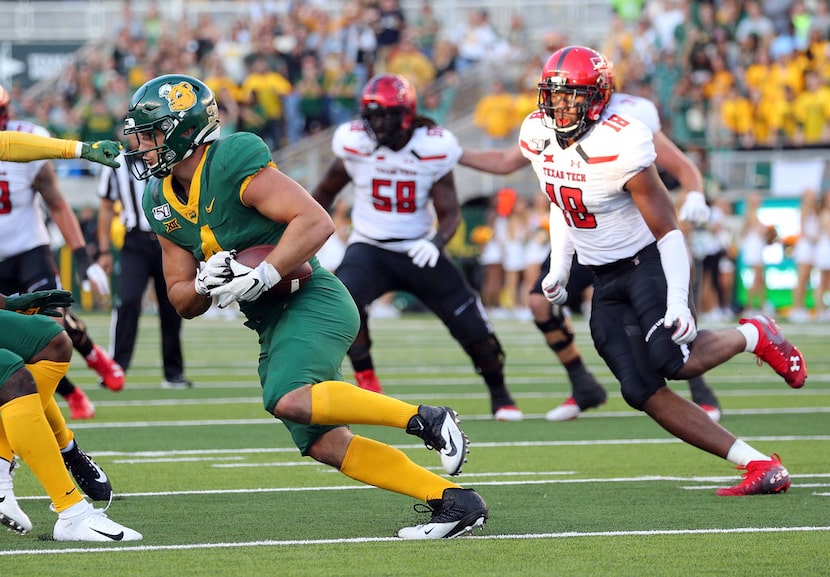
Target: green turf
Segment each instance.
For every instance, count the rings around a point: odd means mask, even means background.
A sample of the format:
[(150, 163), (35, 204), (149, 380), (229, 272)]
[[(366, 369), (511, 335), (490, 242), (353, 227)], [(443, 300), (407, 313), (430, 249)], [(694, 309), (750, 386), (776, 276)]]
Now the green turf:
[[(162, 391), (157, 318), (146, 315), (126, 390), (116, 394), (96, 387), (95, 376), (76, 360), (69, 375), (89, 392), (99, 411), (94, 421), (70, 422), (82, 446), (107, 470), (119, 495), (107, 513), (144, 534), (143, 542), (104, 545), (57, 543), (48, 539), (55, 518), (41, 489), (24, 465), (15, 478), (16, 491), (36, 528), (27, 536), (0, 533), (0, 565), (4, 577), (75, 576), (381, 576), (617, 576), (830, 575), (830, 359), (826, 343), (830, 325), (783, 325), (784, 331), (806, 353), (811, 376), (804, 390), (792, 391), (767, 367), (758, 367), (751, 355), (741, 355), (706, 378), (717, 391), (724, 411), (722, 424), (764, 452), (780, 452), (794, 480), (786, 495), (728, 499), (715, 496), (714, 489), (737, 482), (738, 472), (725, 461), (678, 442), (649, 419), (627, 407), (609, 373), (592, 348), (584, 322), (576, 320), (577, 341), (589, 366), (610, 391), (608, 403), (570, 423), (547, 423), (541, 416), (568, 395), (565, 373), (530, 322), (496, 321), (496, 328), (506, 351), (510, 386), (528, 418), (522, 423), (495, 423), (489, 417), (488, 395), (465, 355), (434, 317), (418, 315), (372, 322), (376, 368), (387, 393), (413, 403), (447, 404), (457, 409), (473, 445), (459, 482), (479, 490), (491, 509), (490, 522), (473, 536), (441, 542), (402, 542), (394, 537), (399, 527), (424, 521), (413, 499), (361, 485), (298, 454), (285, 430), (262, 410), (255, 370), (257, 347), (255, 335), (232, 320), (199, 319), (185, 323), (185, 355), (193, 390)], [(419, 463), (441, 473), (437, 455), (397, 429), (357, 426), (354, 431), (397, 446)], [(92, 314), (85, 317), (95, 338), (105, 345), (109, 318)], [(687, 396), (685, 383), (672, 383), (674, 389)]]

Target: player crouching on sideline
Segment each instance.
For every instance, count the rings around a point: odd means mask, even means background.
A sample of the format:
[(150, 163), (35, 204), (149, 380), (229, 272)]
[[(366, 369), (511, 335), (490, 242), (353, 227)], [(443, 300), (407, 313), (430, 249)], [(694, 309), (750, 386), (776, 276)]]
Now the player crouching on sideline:
[[(42, 315), (54, 316), (61, 314), (58, 308), (68, 306), (72, 301), (71, 293), (64, 291), (42, 291), (14, 297), (0, 296), (0, 372), (0, 447), (7, 446), (8, 456), (13, 452), (25, 462), (46, 491), (58, 516), (53, 532), (53, 538), (58, 541), (76, 541), (105, 542), (142, 540), (140, 533), (110, 520), (103, 510), (96, 509), (83, 498), (67, 472), (57, 441), (44, 408), (55, 410), (54, 391), (60, 378), (67, 372), (73, 348), (70, 337), (58, 324)], [(13, 532), (24, 534), (32, 530), (32, 523), (16, 502), (10, 474), (0, 476), (0, 523)]]

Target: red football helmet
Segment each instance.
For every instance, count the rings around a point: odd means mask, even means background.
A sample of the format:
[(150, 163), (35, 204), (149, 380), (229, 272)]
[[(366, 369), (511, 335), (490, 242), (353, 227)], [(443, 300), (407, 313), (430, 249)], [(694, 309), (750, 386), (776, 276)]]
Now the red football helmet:
[(6, 130), (9, 114), (9, 110), (10, 98), (8, 92), (0, 84), (0, 130)]
[[(572, 139), (580, 137), (591, 125), (599, 119), (610, 98), (614, 83), (613, 64), (604, 56), (593, 49), (581, 46), (567, 46), (556, 51), (548, 59), (542, 69), (541, 81), (538, 85), (538, 107), (544, 114), (545, 126), (550, 119), (553, 128), (561, 138)], [(578, 110), (576, 122), (562, 123), (568, 120), (562, 116), (570, 107)]]
[(414, 87), (402, 76), (394, 74), (383, 74), (372, 77), (364, 87), (361, 97), (361, 115), (369, 131), (374, 137), (378, 144), (388, 146), (394, 149), (399, 148), (409, 140), (409, 130), (412, 126), (416, 113), (417, 99)]

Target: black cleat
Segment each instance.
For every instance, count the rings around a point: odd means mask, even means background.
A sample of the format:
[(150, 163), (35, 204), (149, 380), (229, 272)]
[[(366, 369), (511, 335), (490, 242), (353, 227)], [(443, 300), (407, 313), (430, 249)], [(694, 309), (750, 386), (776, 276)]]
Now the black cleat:
[(423, 405), (418, 407), (418, 414), (412, 417), (407, 425), (406, 432), (419, 437), (424, 440), (426, 446), (439, 452), (442, 464), (446, 472), (452, 476), (459, 474), (468, 452), (468, 438), (458, 426), (458, 416), (455, 410), (448, 407), (438, 407)]
[[(430, 520), (426, 523), (412, 527), (404, 527), (397, 533), (401, 539), (416, 540), (450, 538), (461, 536), (486, 523), (489, 514), (487, 506), (483, 499), (472, 489), (450, 488), (444, 490), (442, 498), (429, 501), (427, 507), (432, 513)], [(417, 511), (424, 505), (420, 504), (415, 507)]]
[(112, 489), (111, 484), (106, 474), (94, 460), (79, 448), (77, 441), (75, 441), (72, 449), (62, 453), (65, 465), (76, 481), (83, 492), (91, 499), (95, 501), (109, 501), (112, 496)]

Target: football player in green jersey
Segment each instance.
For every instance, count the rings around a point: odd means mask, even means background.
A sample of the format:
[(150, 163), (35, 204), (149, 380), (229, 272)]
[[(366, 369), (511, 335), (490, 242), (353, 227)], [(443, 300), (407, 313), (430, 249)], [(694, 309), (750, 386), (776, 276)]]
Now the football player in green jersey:
[[(428, 502), (433, 516), (423, 524), (399, 530), (399, 537), (409, 539), (447, 538), (462, 535), (484, 524), (489, 513), (485, 502), (473, 489), (466, 489), (413, 463), (405, 454), (391, 446), (351, 433), (348, 424), (392, 426), (421, 438), (429, 448), (437, 450), (447, 474), (457, 475), (466, 459), (467, 438), (457, 425), (457, 412), (447, 407), (417, 406), (342, 382), (341, 363), (357, 332), (359, 315), (349, 292), (335, 276), (321, 267), (315, 255), (335, 229), (331, 218), (303, 187), (277, 169), (267, 145), (257, 135), (241, 132), (221, 139), (219, 113), (214, 94), (201, 80), (183, 75), (164, 75), (143, 84), (132, 97), (124, 124), (129, 143), (126, 159), (136, 177), (147, 181), (142, 206), (162, 246), (164, 272), (171, 302), (183, 317), (191, 318), (206, 312), (215, 296), (223, 307), (236, 300), (247, 319), (245, 325), (259, 333), (260, 346), (258, 371), (265, 409), (284, 423), (302, 454), (336, 468), (353, 479)], [(280, 297), (272, 290), (284, 275), (308, 261), (314, 273), (298, 291)], [(275, 246), (260, 265), (251, 268), (234, 259), (237, 252), (262, 243)]]

